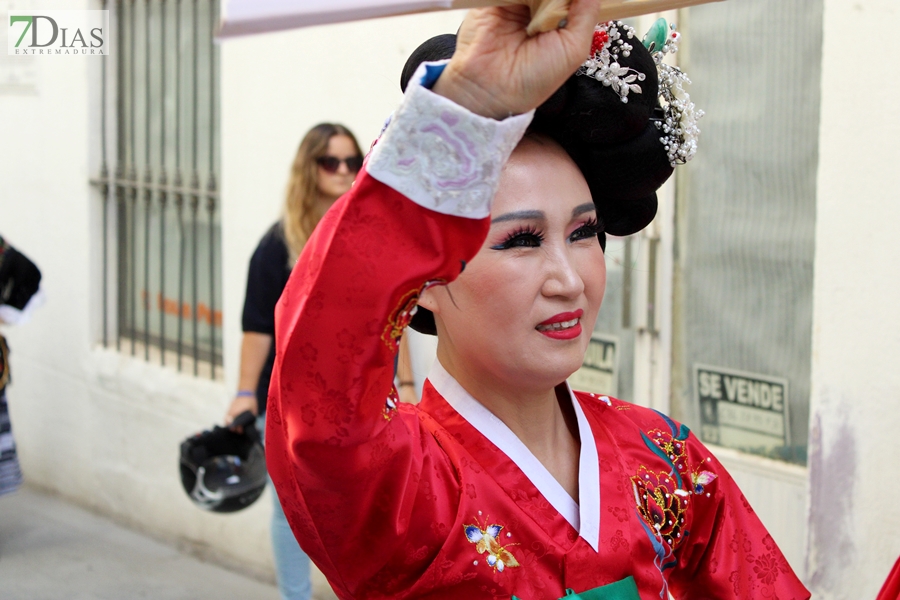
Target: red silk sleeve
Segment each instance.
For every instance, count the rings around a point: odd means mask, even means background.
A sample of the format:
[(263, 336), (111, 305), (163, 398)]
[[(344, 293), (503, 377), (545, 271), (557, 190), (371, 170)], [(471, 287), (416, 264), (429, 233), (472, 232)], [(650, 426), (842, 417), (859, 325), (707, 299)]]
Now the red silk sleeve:
[(900, 599), (900, 558), (898, 558), (890, 572), (879, 593), (876, 600), (896, 600)]
[(398, 409), (392, 383), (397, 342), (425, 282), (451, 282), (479, 249), (488, 231), (489, 219), (474, 220), (437, 213), (420, 206), (362, 171), (351, 191), (335, 203), (322, 220), (301, 255), (276, 309), (276, 361), (269, 393), (266, 440), (269, 471), (291, 527), (306, 552), (323, 571), (340, 597), (356, 596), (390, 561), (407, 560), (410, 581), (415, 579), (430, 559), (440, 540), (427, 529), (410, 532), (410, 523), (427, 523), (454, 515), (459, 492), (453, 467), (423, 424), (429, 419), (405, 404)]

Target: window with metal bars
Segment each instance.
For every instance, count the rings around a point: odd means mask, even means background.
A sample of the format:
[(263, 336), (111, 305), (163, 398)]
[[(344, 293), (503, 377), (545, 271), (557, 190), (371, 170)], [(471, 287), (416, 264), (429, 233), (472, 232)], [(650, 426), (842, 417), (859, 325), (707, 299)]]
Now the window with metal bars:
[[(218, 51), (213, 39), (219, 0), (123, 0), (103, 2), (116, 26), (116, 47), (110, 61), (103, 59), (102, 154), (98, 183), (102, 196), (103, 244), (102, 342), (107, 346), (200, 376), (218, 378), (222, 361), (220, 265), (221, 250), (218, 175)], [(113, 143), (107, 144), (107, 128), (114, 128)], [(107, 102), (107, 86), (114, 91), (114, 102)]]

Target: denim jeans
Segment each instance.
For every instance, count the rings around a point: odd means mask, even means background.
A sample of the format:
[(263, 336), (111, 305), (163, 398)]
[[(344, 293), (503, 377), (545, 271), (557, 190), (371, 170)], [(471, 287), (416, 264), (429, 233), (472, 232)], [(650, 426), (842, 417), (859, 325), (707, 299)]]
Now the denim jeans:
[[(310, 560), (300, 547), (287, 521), (274, 487), (270, 478), (268, 487), (273, 499), (273, 512), (271, 526), (271, 535), (278, 587), (282, 600), (310, 600), (312, 596), (310, 573)], [(257, 421), (257, 426), (260, 432), (264, 437), (265, 429), (265, 415), (261, 415)]]

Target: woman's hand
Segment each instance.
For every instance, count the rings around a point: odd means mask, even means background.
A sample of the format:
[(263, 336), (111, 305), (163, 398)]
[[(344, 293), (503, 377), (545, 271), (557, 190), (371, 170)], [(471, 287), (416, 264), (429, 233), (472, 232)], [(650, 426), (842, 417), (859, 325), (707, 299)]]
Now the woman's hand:
[(258, 407), (257, 400), (255, 395), (244, 395), (238, 394), (232, 401), (225, 415), (225, 425), (230, 426), (236, 417), (246, 411), (249, 411), (258, 417)]
[(594, 28), (600, 13), (600, 0), (572, 0), (566, 27), (529, 37), (526, 33), (531, 13), (525, 5), (474, 9), (469, 12), (458, 34), (456, 52), (432, 90), (479, 115), (498, 119), (526, 112), (538, 106), (557, 90), (589, 55)]

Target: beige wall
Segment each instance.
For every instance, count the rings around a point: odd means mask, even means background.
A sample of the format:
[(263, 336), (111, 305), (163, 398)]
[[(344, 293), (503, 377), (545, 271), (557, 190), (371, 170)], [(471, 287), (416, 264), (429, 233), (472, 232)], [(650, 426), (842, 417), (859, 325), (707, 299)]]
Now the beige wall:
[(816, 240), (810, 454), (810, 548), (807, 576), (816, 599), (874, 598), (889, 569), (900, 552), (900, 517), (895, 504), (900, 491), (897, 465), (897, 437), (900, 430), (900, 313), (898, 309), (900, 238), (897, 233), (900, 211), (897, 170), (900, 159), (900, 112), (897, 107), (900, 84), (894, 74), (892, 52), (882, 42), (891, 38), (900, 14), (897, 0), (825, 0), (823, 65)]

